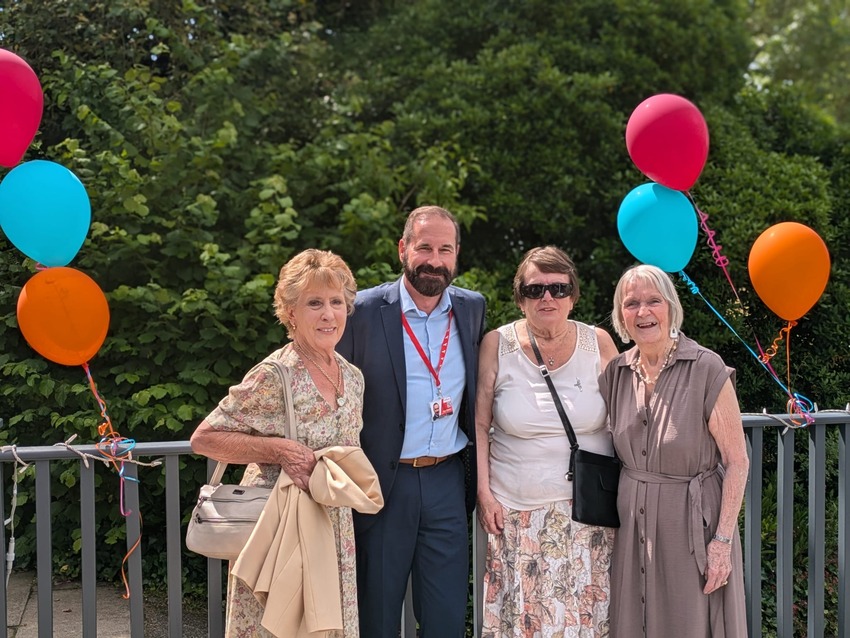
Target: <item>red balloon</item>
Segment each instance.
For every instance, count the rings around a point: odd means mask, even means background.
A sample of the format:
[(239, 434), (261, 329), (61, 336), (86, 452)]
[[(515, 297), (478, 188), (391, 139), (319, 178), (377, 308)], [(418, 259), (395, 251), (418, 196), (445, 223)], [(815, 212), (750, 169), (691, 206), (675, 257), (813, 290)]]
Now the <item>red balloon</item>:
[(707, 125), (699, 109), (687, 99), (671, 94), (659, 94), (644, 100), (631, 114), (626, 129), (626, 145), (631, 158), (639, 170), (652, 180), (674, 190), (688, 191), (697, 180), (706, 162), (709, 145), (709, 135)]
[(0, 49), (0, 165), (11, 168), (20, 162), (36, 134), (42, 117), (43, 109), (43, 93), (39, 80), (30, 66), (21, 58), (8, 50)]
[(105, 339), (109, 323), (109, 309), (104, 294), (96, 282), (82, 272), (66, 267), (57, 267), (44, 270), (34, 275), (24, 286), (18, 299), (17, 316), (19, 327), (29, 345), (47, 359), (60, 364), (72, 366), (85, 364), (96, 354)]

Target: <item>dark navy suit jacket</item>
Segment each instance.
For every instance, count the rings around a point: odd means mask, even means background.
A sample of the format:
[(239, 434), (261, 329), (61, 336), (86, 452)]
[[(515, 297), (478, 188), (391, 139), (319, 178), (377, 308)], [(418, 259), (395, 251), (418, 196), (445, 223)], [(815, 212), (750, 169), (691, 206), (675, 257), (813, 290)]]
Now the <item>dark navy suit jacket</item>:
[[(345, 332), (337, 347), (338, 352), (363, 372), (365, 380), (364, 425), (360, 436), (362, 448), (377, 472), (385, 500), (390, 499), (404, 437), (406, 406), (406, 373), (399, 287), (403, 284), (400, 279), (358, 293), (353, 314), (348, 320)], [(466, 387), (459, 415), (459, 424), (471, 442), (465, 451), (467, 509), (471, 511), (474, 506), (476, 491), (476, 471), (474, 409), (479, 345), (485, 330), (485, 300), (481, 294), (450, 285), (448, 292), (450, 296), (466, 370)], [(376, 515), (362, 515), (355, 512), (355, 523), (359, 529), (367, 529)]]

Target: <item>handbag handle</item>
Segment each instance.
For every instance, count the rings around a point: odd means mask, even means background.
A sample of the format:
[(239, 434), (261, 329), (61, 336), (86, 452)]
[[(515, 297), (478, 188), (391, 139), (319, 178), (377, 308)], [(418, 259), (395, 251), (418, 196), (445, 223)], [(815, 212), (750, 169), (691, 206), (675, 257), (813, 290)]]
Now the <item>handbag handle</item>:
[[(291, 386), (291, 382), (288, 368), (275, 358), (270, 361), (277, 372), (282, 386), (283, 395), (287, 413), (284, 425), (284, 437), (288, 439), (292, 439), (292, 430), (295, 425), (295, 417)], [(210, 485), (216, 485), (220, 484), (228, 464), (227, 462), (219, 461), (210, 479)]]
[(554, 401), (554, 403), (568, 437), (570, 443), (571, 451), (575, 452), (579, 447), (574, 431), (557, 392), (551, 379), (549, 371), (543, 361), (534, 336), (526, 322), (526, 329), (532, 349), (536, 357), (539, 369), (547, 384)]
[[(570, 443), (571, 453), (574, 454), (579, 448), (577, 440), (570, 421), (563, 407), (562, 403), (551, 379), (548, 369), (543, 361), (534, 336), (526, 322), (526, 330), (541, 373), (547, 383), (555, 405)], [(574, 474), (574, 466), (572, 462), (569, 465), (566, 477), (568, 481), (572, 481)]]

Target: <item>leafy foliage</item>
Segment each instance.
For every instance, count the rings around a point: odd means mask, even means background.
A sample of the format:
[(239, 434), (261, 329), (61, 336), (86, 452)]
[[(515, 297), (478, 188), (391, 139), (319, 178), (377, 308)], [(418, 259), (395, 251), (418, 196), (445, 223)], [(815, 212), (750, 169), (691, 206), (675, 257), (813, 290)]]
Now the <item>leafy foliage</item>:
[[(720, 1), (579, 0), (567, 3), (491, 0), (350, 3), (277, 0), (164, 3), (147, 0), (55, 0), (46, 11), (41, 1), (17, 0), (0, 10), (0, 44), (27, 59), (44, 84), (46, 103), (41, 131), (26, 159), (46, 158), (61, 163), (81, 178), (91, 198), (94, 222), (74, 266), (92, 276), (107, 294), (112, 317), (109, 337), (90, 365), (117, 431), (138, 440), (184, 439), (250, 365), (283, 342), (270, 307), (277, 271), (289, 256), (306, 247), (332, 248), (349, 262), (362, 288), (398, 276), (397, 241), (406, 212), (419, 204), (436, 203), (455, 211), (463, 225), (460, 283), (485, 294), (491, 328), (517, 317), (509, 285), (524, 249), (551, 243), (565, 248), (578, 263), (583, 290), (577, 318), (605, 324), (615, 280), (631, 260), (615, 232), (618, 202), (644, 179), (629, 161), (622, 135), (633, 107), (650, 94), (675, 91), (698, 103), (712, 132), (709, 162), (691, 194), (728, 257), (740, 304), (702, 242), (686, 272), (748, 342), (770, 343), (782, 325), (750, 290), (745, 266), (750, 245), (767, 226), (790, 219), (811, 225), (829, 245), (834, 268), (825, 295), (792, 332), (791, 385), (823, 406), (844, 406), (850, 389), (850, 326), (847, 322), (850, 168), (847, 132), (807, 101), (814, 95), (799, 85), (745, 83), (754, 48), (745, 17), (766, 28), (759, 3)], [(0, 236), (0, 408), (2, 444), (51, 444), (77, 434), (81, 441), (96, 441), (100, 419), (83, 373), (46, 362), (29, 349), (17, 328), (14, 303), (34, 267)], [(784, 395), (703, 302), (681, 286), (687, 332), (738, 369), (738, 396), (746, 409), (784, 412)], [(122, 541), (113, 477), (98, 474), (98, 534), (109, 544)], [(162, 486), (152, 472), (142, 492), (147, 543), (165, 524), (154, 498)], [(203, 463), (189, 460), (180, 478), (186, 513), (203, 478)], [(68, 503), (56, 505), (55, 531), (75, 539), (78, 515)], [(71, 576), (78, 570), (78, 545), (57, 548), (56, 563)], [(34, 559), (34, 538), (25, 531), (18, 546), (19, 565)], [(73, 490), (74, 470), (56, 469), (63, 489)], [(32, 517), (32, 503), (24, 492), (18, 511), (24, 522)], [(164, 566), (151, 557), (146, 574), (155, 582)], [(202, 566), (189, 560), (186, 582), (204, 582), (193, 575)]]

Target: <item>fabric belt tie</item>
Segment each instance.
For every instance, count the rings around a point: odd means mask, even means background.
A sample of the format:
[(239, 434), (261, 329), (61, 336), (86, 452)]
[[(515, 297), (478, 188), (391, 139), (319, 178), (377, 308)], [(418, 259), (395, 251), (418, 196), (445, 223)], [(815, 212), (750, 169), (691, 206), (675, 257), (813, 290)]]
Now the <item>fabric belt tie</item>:
[(695, 558), (701, 574), (705, 574), (707, 560), (706, 553), (706, 545), (702, 534), (704, 514), (707, 513), (710, 520), (711, 512), (704, 512), (702, 504), (702, 484), (704, 480), (717, 473), (722, 477), (726, 474), (724, 468), (719, 464), (713, 468), (695, 476), (682, 476), (648, 472), (627, 467), (622, 468), (625, 475), (634, 480), (645, 483), (662, 484), (688, 483), (688, 491), (690, 507), (689, 528), (689, 548)]
[(453, 455), (436, 457), (432, 456), (423, 456), (412, 458), (400, 458), (399, 463), (410, 465), (416, 468), (435, 466), (451, 458)]

